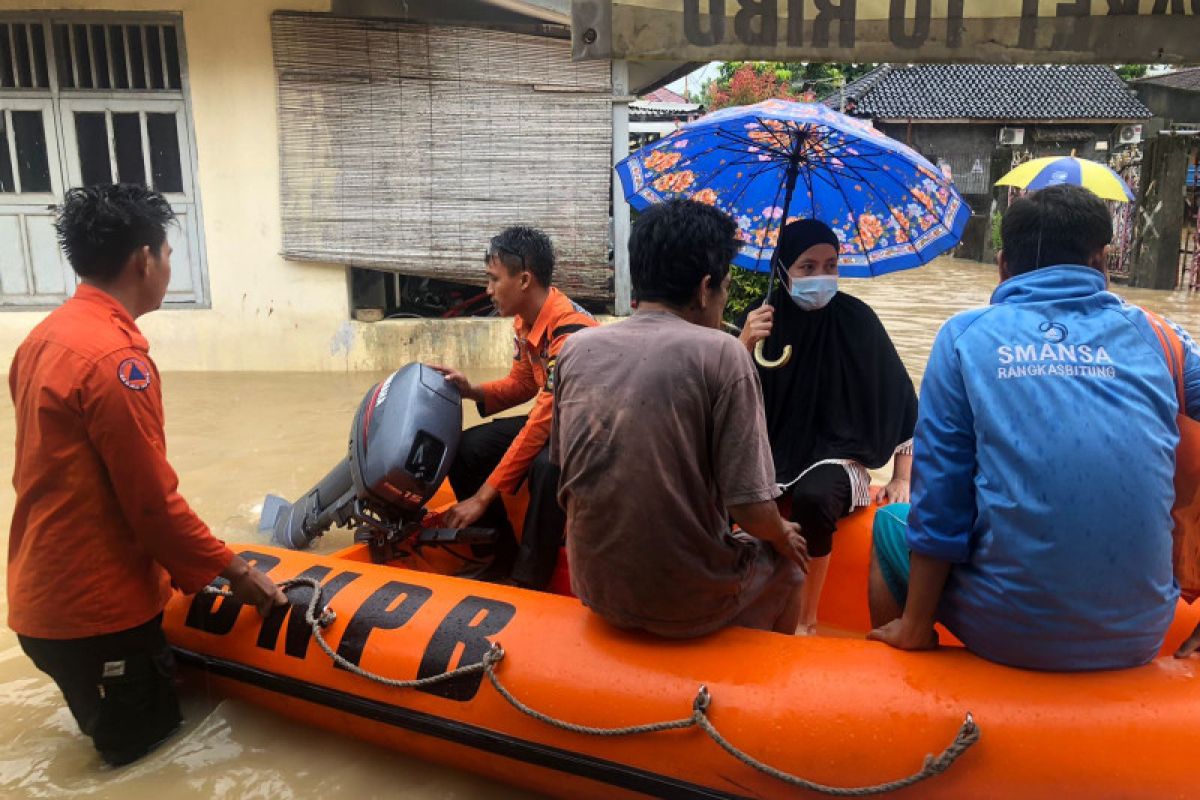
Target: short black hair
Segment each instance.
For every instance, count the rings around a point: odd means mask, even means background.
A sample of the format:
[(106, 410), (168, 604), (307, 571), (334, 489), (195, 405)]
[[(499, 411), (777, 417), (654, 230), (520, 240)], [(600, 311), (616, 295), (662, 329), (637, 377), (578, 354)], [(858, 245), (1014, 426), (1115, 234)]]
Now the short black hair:
[(1091, 191), (1081, 186), (1064, 184), (1046, 187), (1014, 202), (1004, 215), (1001, 226), (1002, 248), (1010, 275), (1019, 275), (1043, 267), (1067, 264), (1086, 265), (1092, 256), (1111, 242), (1113, 235), (1111, 216), (1104, 202)]
[(660, 302), (677, 307), (685, 305), (707, 274), (715, 287), (723, 281), (740, 246), (737, 226), (728, 215), (715, 208), (693, 200), (674, 199), (653, 206), (639, 215), (632, 228), (629, 244), (631, 277), (634, 295), (639, 302)]
[(96, 185), (69, 190), (58, 212), (55, 224), (59, 243), (73, 269), (80, 277), (109, 281), (117, 278), (131, 254), (147, 245), (158, 255), (167, 237), (167, 226), (176, 218), (172, 208), (161, 194), (138, 184), (121, 183)]
[(505, 265), (511, 274), (527, 269), (543, 287), (550, 287), (555, 263), (555, 252), (550, 238), (541, 230), (529, 226), (516, 225), (507, 228), (491, 239), (487, 253), (488, 258), (495, 258)]

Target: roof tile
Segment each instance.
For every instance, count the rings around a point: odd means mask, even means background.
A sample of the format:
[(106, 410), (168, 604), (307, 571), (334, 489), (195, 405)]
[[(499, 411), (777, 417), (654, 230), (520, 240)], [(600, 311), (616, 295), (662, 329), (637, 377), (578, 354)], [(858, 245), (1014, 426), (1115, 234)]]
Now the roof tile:
[[(1153, 115), (1111, 67), (1098, 65), (1037, 66), (1015, 65), (959, 65), (882, 66), (846, 86), (845, 97), (855, 101), (857, 115), (881, 119), (952, 119), (1046, 121), (1101, 119), (1146, 119)], [(838, 93), (825, 101), (832, 105), (838, 103)]]
[(1135, 84), (1150, 84), (1191, 91), (1200, 91), (1200, 67), (1194, 67), (1160, 75), (1145, 77), (1134, 81)]
[(688, 99), (664, 86), (643, 96), (641, 99), (648, 102), (657, 103), (680, 104), (688, 104)]

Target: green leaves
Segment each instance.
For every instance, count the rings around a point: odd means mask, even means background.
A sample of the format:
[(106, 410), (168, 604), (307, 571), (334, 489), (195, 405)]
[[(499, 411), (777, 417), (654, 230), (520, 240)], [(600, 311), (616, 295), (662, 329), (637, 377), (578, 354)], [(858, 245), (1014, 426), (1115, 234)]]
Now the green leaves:
[(765, 294), (768, 280), (768, 274), (753, 272), (736, 267), (732, 267), (731, 283), (724, 318), (727, 322), (734, 322), (745, 313), (750, 306)]

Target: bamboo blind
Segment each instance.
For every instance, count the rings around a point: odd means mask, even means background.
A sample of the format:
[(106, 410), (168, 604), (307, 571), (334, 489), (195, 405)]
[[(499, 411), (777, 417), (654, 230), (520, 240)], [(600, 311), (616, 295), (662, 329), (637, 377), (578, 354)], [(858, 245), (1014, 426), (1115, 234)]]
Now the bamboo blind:
[(482, 255), (489, 239), (507, 225), (521, 223), (540, 227), (552, 237), (559, 257), (554, 282), (570, 295), (611, 297), (611, 268), (608, 257), (611, 154), (611, 82), (608, 62), (571, 62), (568, 41), (488, 30), (276, 12), (272, 26), (279, 109), (283, 247), (285, 257), (298, 260), (333, 261), (471, 283), (482, 281)]

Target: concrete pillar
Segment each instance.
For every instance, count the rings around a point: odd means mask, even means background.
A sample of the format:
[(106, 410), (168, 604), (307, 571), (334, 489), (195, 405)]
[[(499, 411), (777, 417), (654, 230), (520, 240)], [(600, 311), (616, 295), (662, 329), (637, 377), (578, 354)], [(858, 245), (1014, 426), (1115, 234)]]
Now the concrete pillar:
[(1138, 213), (1130, 275), (1130, 286), (1173, 291), (1178, 285), (1181, 237), (1184, 224), (1184, 189), (1189, 154), (1194, 141), (1192, 137), (1161, 135), (1147, 142), (1144, 148)]
[[(631, 288), (628, 245), (631, 221), (630, 208), (624, 197), (622, 186), (615, 173), (610, 171), (612, 195), (614, 271), (614, 300), (615, 312), (619, 317), (631, 314)], [(629, 90), (628, 67), (626, 60), (614, 60), (611, 64), (613, 103), (612, 108), (612, 153), (614, 165), (629, 155)]]

